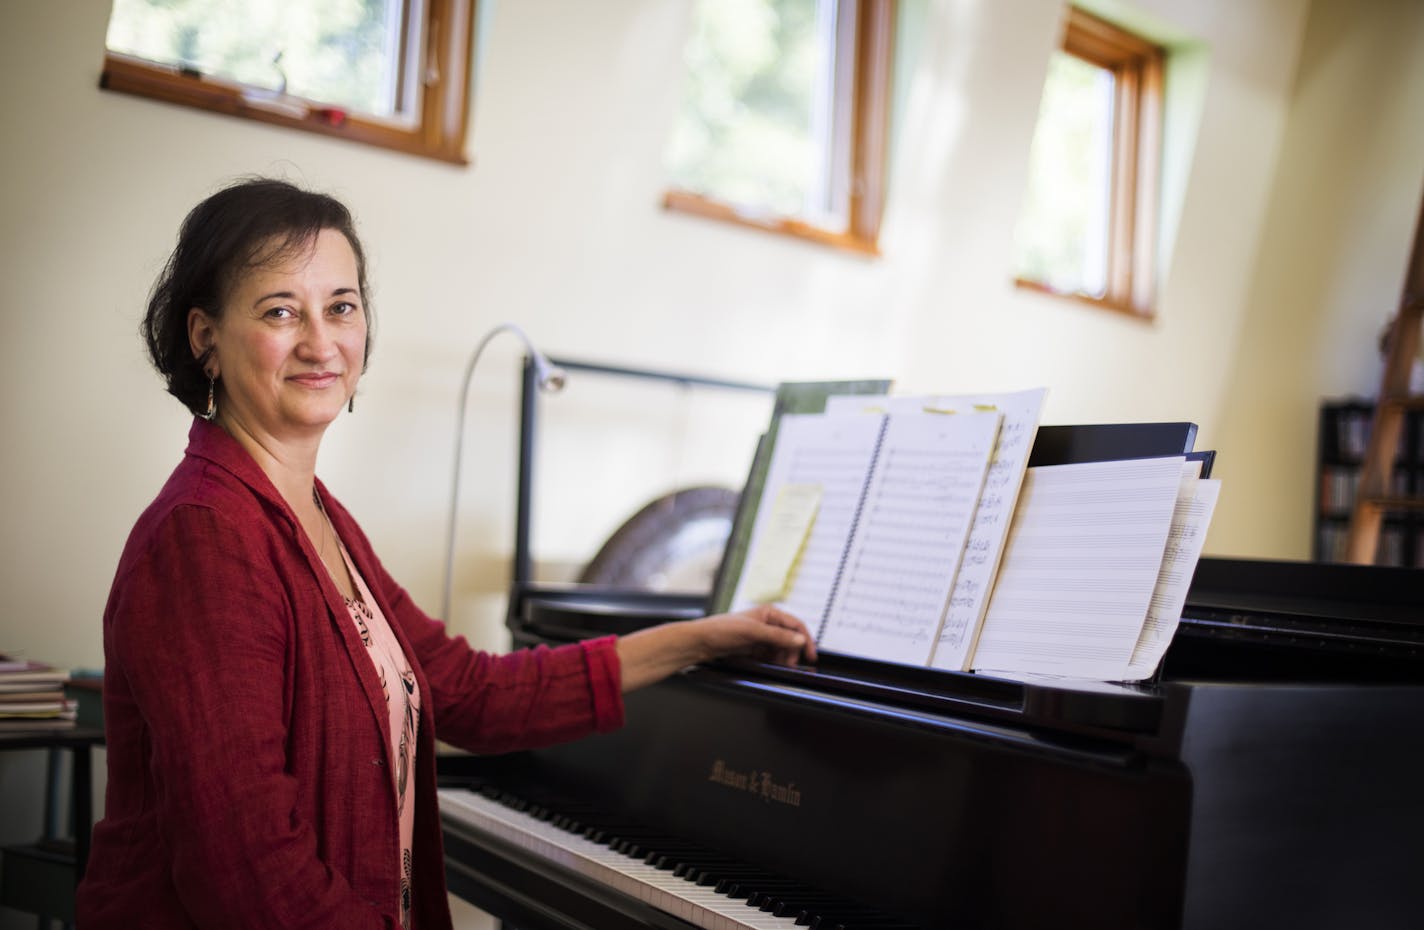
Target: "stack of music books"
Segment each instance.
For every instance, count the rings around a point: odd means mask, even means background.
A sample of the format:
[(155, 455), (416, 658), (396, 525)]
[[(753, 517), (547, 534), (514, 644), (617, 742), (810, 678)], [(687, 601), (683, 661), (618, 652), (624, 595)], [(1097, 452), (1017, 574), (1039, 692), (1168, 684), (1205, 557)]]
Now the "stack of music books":
[(65, 698), (64, 687), (69, 677), (69, 672), (39, 662), (29, 661), (0, 654), (0, 732), (33, 729), (54, 729), (74, 726), (77, 712), (76, 702)]

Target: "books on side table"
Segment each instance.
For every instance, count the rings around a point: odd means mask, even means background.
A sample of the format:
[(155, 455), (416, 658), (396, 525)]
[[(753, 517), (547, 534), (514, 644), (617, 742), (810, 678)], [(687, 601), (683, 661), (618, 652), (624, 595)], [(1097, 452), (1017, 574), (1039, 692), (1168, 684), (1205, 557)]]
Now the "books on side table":
[(0, 732), (26, 730), (54, 729), (74, 727), (77, 715), (77, 703), (66, 697), (64, 688), (69, 679), (69, 672), (41, 662), (23, 659), (0, 653)]

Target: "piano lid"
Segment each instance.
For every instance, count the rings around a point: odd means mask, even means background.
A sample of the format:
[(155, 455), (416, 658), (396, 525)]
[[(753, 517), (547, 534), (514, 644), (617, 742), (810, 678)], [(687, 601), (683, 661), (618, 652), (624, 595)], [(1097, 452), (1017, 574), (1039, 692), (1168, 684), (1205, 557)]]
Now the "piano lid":
[(1257, 559), (1204, 557), (1199, 561), (1187, 598), (1187, 614), (1197, 610), (1231, 610), (1250, 615), (1286, 615), (1327, 619), (1341, 624), (1358, 622), (1396, 629), (1407, 638), (1409, 632), (1424, 633), (1424, 573), (1417, 569), (1346, 564)]
[(1163, 678), (1186, 679), (1329, 682), (1414, 683), (1424, 680), (1424, 574), (1415, 569), (1339, 564), (1243, 559), (1205, 558), (1199, 561), (1177, 634), (1163, 664)]

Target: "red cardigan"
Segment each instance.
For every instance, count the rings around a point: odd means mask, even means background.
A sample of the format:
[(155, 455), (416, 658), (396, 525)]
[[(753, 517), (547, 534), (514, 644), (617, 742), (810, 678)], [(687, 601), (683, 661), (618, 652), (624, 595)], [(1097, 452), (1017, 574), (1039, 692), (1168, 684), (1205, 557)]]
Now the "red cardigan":
[[(108, 772), (105, 818), (94, 827), (91, 858), (77, 897), (78, 926), (86, 930), (110, 928), (388, 928), (398, 926), (397, 816), (393, 798), (388, 714), (378, 679), (339, 593), (293, 514), (251, 457), (221, 429), (197, 419), (183, 460), (135, 526), (122, 555), (104, 615), (105, 695)], [(620, 673), (612, 639), (496, 656), (475, 651), (421, 611), (385, 571), (353, 518), (318, 484), (327, 512), (413, 664), (423, 696), (417, 750), (413, 923), (421, 930), (450, 928), (435, 785), (434, 737), (482, 754), (531, 748), (621, 726)]]

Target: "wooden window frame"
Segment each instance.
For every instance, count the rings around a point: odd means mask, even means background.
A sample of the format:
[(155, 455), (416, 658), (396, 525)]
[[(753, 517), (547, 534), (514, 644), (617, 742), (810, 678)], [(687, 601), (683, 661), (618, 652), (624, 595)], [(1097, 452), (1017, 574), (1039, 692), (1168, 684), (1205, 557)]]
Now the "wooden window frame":
[(1061, 51), (1112, 72), (1115, 92), (1106, 288), (1103, 296), (1059, 291), (1043, 283), (1021, 277), (1014, 279), (1017, 286), (1145, 319), (1153, 318), (1156, 281), (1157, 208), (1162, 138), (1163, 81), (1165, 65), (1165, 49), (1075, 7), (1068, 8)]
[(357, 142), (459, 165), (469, 164), (464, 149), (469, 110), (468, 97), (472, 61), (476, 0), (426, 0), (423, 59), (418, 72), (425, 75), (417, 116), (410, 126), (356, 114), (291, 95), (258, 101), (244, 96), (244, 84), (107, 51), (99, 87), (106, 89)]
[(667, 190), (662, 201), (666, 209), (685, 212), (869, 255), (879, 255), (878, 238), (884, 206), (895, 21), (895, 0), (838, 0), (842, 8), (858, 3), (854, 35), (837, 37), (838, 63), (847, 47), (853, 50), (854, 76), (850, 98), (842, 96), (832, 103), (838, 111), (848, 103), (852, 106), (848, 182), (848, 217), (845, 229), (829, 229), (794, 217), (762, 216), (744, 207), (682, 189)]

